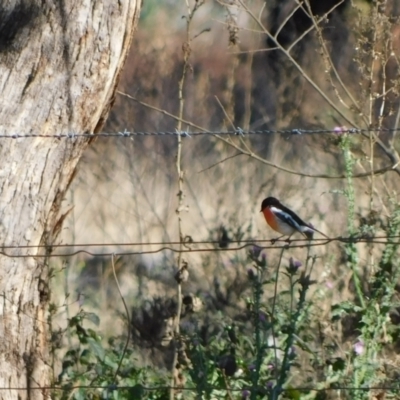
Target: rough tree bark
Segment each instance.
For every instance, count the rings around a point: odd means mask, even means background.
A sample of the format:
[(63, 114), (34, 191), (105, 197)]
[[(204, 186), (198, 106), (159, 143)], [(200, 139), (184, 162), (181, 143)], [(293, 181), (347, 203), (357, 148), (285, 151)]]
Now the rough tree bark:
[[(140, 9), (140, 0), (1, 0), (0, 6), (0, 135), (95, 133), (100, 129), (111, 104), (118, 76), (127, 54)], [(0, 229), (2, 246), (0, 260), (0, 399), (50, 399), (50, 390), (36, 388), (50, 385), (49, 346), (46, 312), (49, 297), (46, 260), (36, 255), (43, 254), (43, 250), (32, 248), (8, 249), (4, 246), (52, 244), (60, 229), (62, 220), (61, 202), (71, 180), (78, 160), (89, 140), (81, 138), (61, 139), (34, 138), (0, 139)], [(28, 388), (23, 390), (2, 388)]]

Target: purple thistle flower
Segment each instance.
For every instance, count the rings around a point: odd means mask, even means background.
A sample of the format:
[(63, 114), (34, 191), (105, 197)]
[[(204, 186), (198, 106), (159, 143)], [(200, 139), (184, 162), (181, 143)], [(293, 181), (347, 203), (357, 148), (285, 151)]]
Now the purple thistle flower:
[(257, 259), (261, 253), (262, 249), (263, 250), (260, 246), (256, 245), (254, 245), (250, 251), (252, 257)]
[(295, 267), (293, 268), (298, 268), (302, 266), (302, 263), (300, 261), (292, 259), (294, 258), (292, 256), (289, 261), (291, 266)]
[(333, 130), (334, 134), (340, 135), (349, 130), (348, 129), (346, 126), (336, 126)]
[(302, 265), (302, 264), (300, 261), (292, 259), (294, 258), (292, 257), (290, 257), (289, 261), (289, 265), (286, 269), (289, 274), (292, 275), (296, 274), (298, 270)]

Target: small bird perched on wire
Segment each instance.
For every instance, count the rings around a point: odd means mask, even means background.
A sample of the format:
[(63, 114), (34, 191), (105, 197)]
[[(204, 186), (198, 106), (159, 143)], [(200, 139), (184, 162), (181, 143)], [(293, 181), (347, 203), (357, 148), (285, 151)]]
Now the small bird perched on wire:
[(298, 215), (288, 208), (281, 204), (279, 200), (273, 197), (268, 197), (262, 201), (261, 209), (268, 224), (272, 229), (282, 234), (280, 238), (284, 236), (289, 236), (288, 241), (295, 232), (299, 232), (304, 235), (307, 239), (311, 240), (315, 232), (317, 232), (328, 238), (325, 234), (316, 229), (311, 225), (304, 222)]

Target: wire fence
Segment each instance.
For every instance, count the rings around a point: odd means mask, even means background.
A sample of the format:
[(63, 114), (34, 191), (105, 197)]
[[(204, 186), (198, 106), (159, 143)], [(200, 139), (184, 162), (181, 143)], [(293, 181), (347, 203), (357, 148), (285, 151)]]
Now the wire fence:
[[(255, 247), (260, 250), (285, 249), (324, 246), (334, 242), (341, 243), (351, 243), (355, 244), (360, 243), (392, 245), (400, 245), (400, 240), (395, 241), (390, 239), (400, 239), (400, 235), (381, 235), (383, 236), (369, 237), (358, 236), (327, 238), (316, 238), (311, 240), (305, 239), (293, 239), (288, 240), (278, 239), (244, 240), (231, 240), (227, 243), (221, 245), (221, 241), (216, 240), (204, 241), (176, 241), (154, 242), (109, 243), (64, 244), (46, 245), (5, 245), (1, 247), (0, 255), (12, 258), (43, 257), (71, 257), (80, 254), (84, 254), (94, 257), (129, 256), (137, 255), (156, 254), (165, 251), (170, 251), (174, 253), (191, 253), (220, 252), (239, 251), (247, 248), (250, 249)], [(59, 253), (53, 253), (54, 249), (63, 248), (68, 248), (75, 249), (81, 247), (99, 247), (106, 248), (114, 245), (115, 250), (103, 252), (93, 252), (86, 250), (76, 250), (71, 252)], [(47, 251), (43, 254), (10, 254), (3, 250), (20, 250), (22, 249), (44, 249)], [(121, 251), (120, 247), (143, 247), (145, 246), (162, 246), (157, 249), (151, 250), (129, 251)], [(195, 245), (204, 245), (207, 244), (214, 245), (214, 247), (204, 247), (196, 248)], [(232, 244), (238, 244), (238, 246), (229, 246)], [(270, 242), (270, 246), (265, 244)], [(282, 244), (275, 245), (277, 242)]]
[[(140, 255), (155, 254), (167, 251), (178, 253), (234, 252), (244, 250), (251, 250), (256, 247), (261, 250), (293, 249), (310, 247), (326, 246), (337, 243), (400, 245), (400, 235), (383, 235), (381, 236), (359, 236), (324, 238), (283, 240), (285, 239), (223, 240), (210, 240), (196, 241), (189, 237), (182, 241), (132, 242), (76, 243), (29, 245), (7, 245), (0, 246), (0, 255), (11, 258), (25, 258), (71, 257), (81, 254), (93, 257), (135, 256)], [(302, 129), (298, 128), (282, 130), (243, 130), (239, 128), (235, 130), (217, 131), (141, 131), (105, 132), (96, 134), (86, 133), (72, 133), (48, 135), (44, 134), (16, 134), (10, 135), (0, 134), (0, 139), (45, 138), (49, 139), (106, 138), (129, 138), (149, 136), (165, 137), (170, 136), (188, 138), (200, 136), (265, 136), (277, 134), (284, 135), (289, 137), (303, 135), (328, 134), (338, 135), (345, 134), (365, 134), (370, 132), (393, 133), (400, 131), (400, 128), (394, 129), (377, 128), (363, 129), (338, 127), (333, 129)], [(110, 392), (126, 390), (133, 391), (170, 391), (199, 392), (199, 388), (182, 386), (146, 386), (139, 384), (131, 386), (113, 384), (109, 385), (66, 385), (59, 386), (0, 387), (0, 391), (25, 391), (46, 390), (53, 391), (96, 390)], [(333, 385), (329, 387), (307, 386), (284, 388), (279, 389), (281, 393), (297, 391), (301, 393), (308, 392), (315, 392), (322, 393), (336, 391), (362, 392), (377, 391), (400, 391), (400, 383), (389, 381), (387, 385), (358, 387)], [(254, 387), (228, 388), (223, 389), (219, 386), (215, 387), (210, 385), (201, 389), (231, 392), (242, 392), (246, 390), (255, 390), (267, 395), (274, 390), (264, 387)], [(136, 250), (137, 247), (158, 247), (154, 249)], [(88, 248), (110, 249), (90, 252)], [(32, 251), (32, 254), (21, 254), (22, 250)], [(37, 255), (34, 250), (44, 250)], [(17, 250), (19, 254), (13, 254), (13, 250)], [(56, 250), (65, 250), (60, 252)]]
[[(96, 247), (119, 246), (123, 247), (128, 246), (144, 246), (167, 245), (188, 245), (211, 244), (220, 245), (222, 240), (204, 240), (196, 241), (188, 239), (183, 241), (167, 241), (145, 242), (115, 242), (93, 243), (71, 243), (33, 245), (4, 245), (0, 247), (4, 249), (43, 248), (59, 248), (82, 247)], [(353, 236), (345, 237), (341, 236), (332, 238), (321, 238), (305, 239), (307, 238), (295, 239), (244, 239), (237, 240), (231, 239), (227, 239), (227, 244), (235, 244), (257, 245), (257, 243), (285, 243), (285, 247), (293, 243), (307, 243), (311, 246), (319, 245), (318, 242), (328, 243), (333, 242), (356, 243), (361, 242), (376, 243), (377, 241), (380, 243), (382, 239), (393, 239), (400, 238), (400, 235), (382, 235), (380, 236)]]
[(191, 137), (208, 135), (213, 136), (217, 135), (224, 136), (268, 135), (279, 134), (291, 136), (321, 134), (333, 134), (337, 135), (344, 134), (365, 134), (371, 132), (380, 133), (392, 133), (399, 132), (400, 128), (367, 128), (369, 129), (338, 127), (331, 129), (306, 129), (300, 128), (268, 130), (244, 130), (238, 127), (236, 130), (198, 131), (189, 132), (189, 130), (181, 131), (132, 131), (126, 130), (118, 132), (86, 133), (61, 133), (52, 135), (48, 134), (25, 133), (19, 134), (0, 134), (0, 139), (40, 138), (57, 139), (91, 138), (100, 137), (127, 138), (146, 136), (172, 136)]
[[(117, 385), (110, 385), (106, 386), (98, 385), (89, 385), (41, 386), (25, 388), (27, 387), (0, 387), (0, 391), (4, 391), (8, 390), (13, 391), (47, 390), (62, 391), (66, 391), (83, 389), (86, 390), (95, 389), (108, 391), (110, 392), (122, 390), (135, 390), (147, 391), (170, 390), (193, 392), (198, 392), (199, 388), (194, 387), (176, 386), (153, 386), (151, 387), (138, 384), (133, 386)], [(280, 388), (281, 393), (297, 391), (300, 392), (319, 392), (342, 391), (400, 391), (400, 384), (392, 386), (368, 386), (362, 387), (340, 386), (335, 386), (323, 388), (313, 387), (300, 387)], [(249, 386), (241, 388), (225, 388), (224, 391), (237, 392), (241, 392), (244, 390), (250, 390)], [(256, 387), (254, 390), (267, 394), (273, 391), (265, 387)], [(221, 387), (211, 386), (202, 387), (202, 390), (216, 390), (221, 391)]]

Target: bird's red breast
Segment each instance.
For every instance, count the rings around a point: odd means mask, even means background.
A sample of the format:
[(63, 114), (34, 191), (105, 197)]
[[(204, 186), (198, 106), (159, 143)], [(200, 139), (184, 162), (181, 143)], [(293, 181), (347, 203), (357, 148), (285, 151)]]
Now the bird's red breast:
[(276, 217), (269, 207), (267, 207), (262, 210), (262, 211), (267, 222), (272, 229), (279, 232), (278, 224), (276, 218)]

